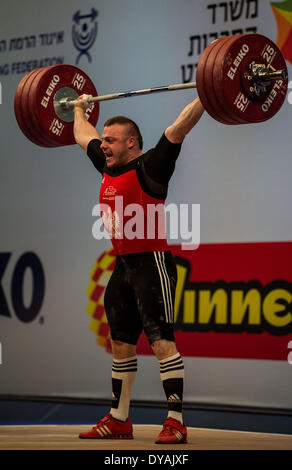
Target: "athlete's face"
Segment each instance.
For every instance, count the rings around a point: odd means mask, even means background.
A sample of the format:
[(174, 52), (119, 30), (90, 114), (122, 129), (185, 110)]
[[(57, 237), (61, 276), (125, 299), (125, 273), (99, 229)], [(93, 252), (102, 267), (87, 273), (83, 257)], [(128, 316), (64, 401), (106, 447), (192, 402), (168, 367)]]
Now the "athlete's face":
[(129, 160), (129, 152), (133, 146), (134, 137), (129, 137), (129, 131), (127, 126), (119, 124), (115, 124), (104, 128), (102, 136), (102, 141), (101, 148), (104, 153), (106, 157), (106, 162), (108, 167), (118, 166), (125, 165)]

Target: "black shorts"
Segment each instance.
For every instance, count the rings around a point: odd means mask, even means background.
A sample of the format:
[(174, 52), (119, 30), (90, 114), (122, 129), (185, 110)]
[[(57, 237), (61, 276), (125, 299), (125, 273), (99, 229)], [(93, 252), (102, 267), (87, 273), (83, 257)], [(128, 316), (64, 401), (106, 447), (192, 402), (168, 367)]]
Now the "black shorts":
[(147, 252), (122, 255), (117, 255), (114, 270), (106, 289), (104, 299), (104, 304), (112, 339), (136, 345), (140, 335), (144, 330), (150, 344), (158, 340), (163, 339), (174, 341), (174, 330), (173, 326), (174, 316), (174, 302), (177, 277), (177, 271), (175, 262), (171, 252)]

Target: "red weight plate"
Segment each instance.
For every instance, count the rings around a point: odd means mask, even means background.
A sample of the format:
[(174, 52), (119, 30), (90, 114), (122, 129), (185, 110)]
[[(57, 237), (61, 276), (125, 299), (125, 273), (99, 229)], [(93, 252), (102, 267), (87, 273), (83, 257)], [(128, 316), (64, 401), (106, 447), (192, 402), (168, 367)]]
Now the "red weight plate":
[[(73, 129), (74, 122), (67, 122), (61, 119), (56, 113), (54, 106), (54, 97), (57, 91), (65, 87), (71, 89), (79, 95), (86, 94), (97, 96), (97, 92), (94, 85), (88, 76), (80, 69), (74, 66), (62, 64), (50, 67), (45, 73), (39, 75), (33, 82), (31, 86), (31, 93), (32, 99), (31, 104), (34, 114), (40, 125), (44, 133), (49, 136), (50, 140), (54, 141), (58, 146), (75, 144)], [(89, 122), (96, 127), (99, 113), (99, 105), (97, 102), (91, 104), (87, 113)]]
[(48, 147), (56, 147), (62, 144), (57, 143), (47, 135), (40, 125), (39, 121), (35, 115), (33, 105), (34, 97), (33, 93), (33, 89), (38, 82), (40, 76), (44, 75), (52, 66), (36, 69), (30, 77), (27, 82), (24, 90), (22, 103), (23, 107), (23, 115), (30, 123), (30, 127), (35, 137), (37, 137), (42, 143)]
[(22, 107), (22, 97), (24, 88), (27, 81), (35, 71), (33, 70), (24, 76), (21, 80), (16, 90), (14, 98), (14, 106), (15, 116), (19, 126), (24, 135), (33, 143), (40, 146), (44, 146), (42, 142), (34, 136), (26, 120), (23, 116)]
[(209, 54), (205, 64), (204, 78), (205, 88), (210, 104), (215, 111), (227, 124), (236, 125), (243, 123), (243, 120), (239, 118), (236, 118), (227, 113), (221, 105), (217, 97), (215, 90), (215, 82), (217, 78), (214, 74), (214, 65), (217, 57), (219, 53), (223, 46), (225, 47), (234, 40), (233, 37), (228, 37), (223, 41), (218, 42), (212, 49)]
[(31, 94), (31, 88), (32, 84), (36, 78), (41, 74), (45, 73), (50, 67), (45, 67), (34, 70), (33, 72), (27, 80), (23, 90), (22, 99), (22, 113), (25, 120), (30, 129), (31, 134), (45, 147), (57, 147), (56, 143), (47, 136), (43, 131), (39, 124), (39, 123), (34, 114), (31, 104), (32, 99)]
[(198, 93), (198, 95), (205, 109), (209, 115), (219, 122), (225, 124), (229, 124), (223, 117), (218, 114), (217, 110), (211, 103), (209, 99), (209, 94), (206, 89), (205, 74), (205, 67), (209, 56), (213, 49), (225, 42), (227, 38), (223, 37), (218, 39), (214, 41), (206, 47), (200, 57), (196, 72), (196, 86)]
[(269, 39), (264, 36), (256, 34), (246, 34), (239, 36), (235, 36), (233, 41), (223, 46), (216, 59), (214, 66), (214, 73), (217, 78), (214, 87), (221, 105), (228, 114), (233, 117), (242, 119), (247, 123), (263, 122), (274, 116), (279, 110), (283, 104), (287, 93), (288, 83), (288, 78), (272, 81), (263, 95), (259, 96), (249, 91), (249, 85), (245, 75), (249, 70), (250, 63), (254, 61), (257, 63), (266, 65), (270, 64), (276, 70), (288, 70), (285, 61), (278, 47)]
[[(243, 113), (237, 113), (237, 108), (235, 111), (233, 106), (230, 105), (230, 101), (226, 99), (226, 95), (223, 93), (223, 89), (227, 87), (227, 81), (226, 77), (223, 73), (223, 63), (226, 62), (231, 66), (232, 62), (232, 58), (229, 54), (229, 49), (234, 43), (238, 43), (239, 39), (249, 35), (237, 35), (231, 37), (229, 41), (219, 50), (214, 62), (213, 69), (213, 80), (214, 88), (217, 99), (220, 104), (222, 109), (234, 119), (237, 123), (246, 124), (250, 123), (250, 121), (246, 119)], [(241, 96), (242, 88), (241, 81), (229, 84), (229, 97), (233, 90), (236, 96)], [(239, 68), (239, 74), (242, 72)]]

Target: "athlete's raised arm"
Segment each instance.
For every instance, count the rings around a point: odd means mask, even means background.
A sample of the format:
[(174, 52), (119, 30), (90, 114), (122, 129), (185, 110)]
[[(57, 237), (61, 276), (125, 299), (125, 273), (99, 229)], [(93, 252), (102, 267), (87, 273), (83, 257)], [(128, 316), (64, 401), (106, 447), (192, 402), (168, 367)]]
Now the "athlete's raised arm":
[(182, 143), (185, 137), (197, 123), (201, 117), (204, 111), (204, 109), (199, 98), (198, 97), (187, 105), (182, 111), (177, 118), (174, 123), (165, 130), (165, 134), (168, 140), (173, 143)]
[(86, 152), (87, 152), (88, 143), (93, 139), (97, 139), (102, 140), (97, 130), (86, 118), (85, 112), (88, 107), (88, 103), (85, 98), (90, 95), (80, 95), (74, 107), (74, 125), (73, 130), (76, 143)]

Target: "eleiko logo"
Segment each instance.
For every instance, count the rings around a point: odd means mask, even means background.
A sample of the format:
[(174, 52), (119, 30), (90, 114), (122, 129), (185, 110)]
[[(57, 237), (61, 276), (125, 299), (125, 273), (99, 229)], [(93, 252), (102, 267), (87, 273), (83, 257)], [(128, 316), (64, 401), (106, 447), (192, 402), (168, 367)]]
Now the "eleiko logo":
[(87, 56), (89, 63), (92, 59), (88, 51), (93, 45), (96, 39), (98, 28), (97, 21), (95, 21), (98, 15), (98, 11), (92, 8), (90, 13), (86, 14), (81, 14), (79, 9), (73, 16), (74, 23), (72, 29), (72, 37), (73, 43), (75, 47), (79, 52), (75, 63), (78, 64), (80, 59), (83, 55)]

